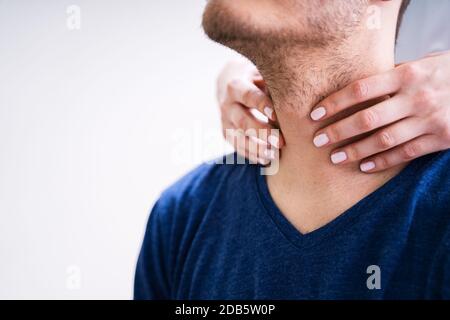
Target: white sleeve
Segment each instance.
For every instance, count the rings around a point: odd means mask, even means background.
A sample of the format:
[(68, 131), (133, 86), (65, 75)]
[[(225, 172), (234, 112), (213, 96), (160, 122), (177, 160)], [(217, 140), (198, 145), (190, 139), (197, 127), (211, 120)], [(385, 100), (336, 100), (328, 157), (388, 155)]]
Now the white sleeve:
[(405, 14), (401, 28), (397, 45), (396, 54), (396, 61), (400, 62), (418, 59), (429, 53), (440, 51), (450, 50), (450, 0), (412, 0)]

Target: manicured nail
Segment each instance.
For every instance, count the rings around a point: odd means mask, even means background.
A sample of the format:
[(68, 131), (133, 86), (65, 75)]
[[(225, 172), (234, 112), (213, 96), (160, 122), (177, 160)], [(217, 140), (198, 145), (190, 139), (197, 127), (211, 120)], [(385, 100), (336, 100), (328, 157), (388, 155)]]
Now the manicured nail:
[(268, 138), (269, 145), (270, 143), (273, 147), (278, 148), (279, 148), (279, 139), (278, 137), (274, 135), (270, 135)]
[(329, 143), (329, 139), (327, 135), (324, 133), (319, 135), (314, 138), (313, 142), (316, 147), (321, 147)]
[(312, 111), (310, 115), (312, 119), (312, 120), (316, 121), (321, 119), (322, 118), (326, 115), (326, 109), (323, 107), (319, 107)]
[(271, 162), (270, 161), (269, 159), (259, 158), (258, 161), (261, 165), (267, 165)]
[(273, 108), (269, 107), (265, 107), (264, 109), (264, 113), (269, 119), (273, 120), (273, 115), (274, 111)]
[(269, 159), (272, 160), (276, 159), (275, 158), (275, 150), (271, 149), (266, 149), (264, 152), (264, 156)]
[(376, 166), (374, 162), (373, 161), (369, 161), (369, 162), (362, 163), (360, 166), (361, 171), (366, 172), (370, 171), (374, 169), (375, 169)]
[(346, 153), (344, 152), (339, 152), (332, 154), (331, 159), (331, 160), (334, 164), (338, 164), (343, 162), (347, 160), (348, 158)]

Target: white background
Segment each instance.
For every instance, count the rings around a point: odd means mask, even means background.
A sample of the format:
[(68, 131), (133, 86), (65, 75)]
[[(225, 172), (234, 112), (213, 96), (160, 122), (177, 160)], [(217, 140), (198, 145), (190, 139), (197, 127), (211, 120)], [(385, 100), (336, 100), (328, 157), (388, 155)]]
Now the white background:
[[(218, 110), (215, 98), (215, 79), (225, 61), (234, 55), (229, 51), (207, 40), (201, 28), (201, 15), (206, 1), (190, 0), (152, 1), (107, 0), (71, 1), (0, 0), (0, 298), (106, 298), (131, 299), (135, 264), (150, 208), (162, 190), (197, 163), (223, 153)], [(81, 30), (69, 30), (66, 25), (67, 7), (74, 4), (81, 8)]]

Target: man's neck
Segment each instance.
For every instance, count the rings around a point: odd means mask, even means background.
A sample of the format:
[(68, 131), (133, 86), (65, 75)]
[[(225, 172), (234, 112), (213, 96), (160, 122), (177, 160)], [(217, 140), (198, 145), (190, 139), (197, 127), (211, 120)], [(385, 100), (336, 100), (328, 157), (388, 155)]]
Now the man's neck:
[[(359, 171), (359, 163), (337, 166), (332, 164), (330, 160), (331, 151), (338, 146), (318, 149), (312, 143), (315, 132), (329, 123), (314, 123), (309, 116), (311, 109), (326, 96), (356, 80), (394, 68), (393, 39), (385, 39), (386, 43), (370, 47), (370, 43), (361, 40), (361, 48), (347, 48), (345, 42), (335, 50), (298, 48), (280, 49), (274, 50), (290, 50), (285, 52), (275, 52), (274, 57), (285, 57), (268, 61), (255, 61), (266, 81), (273, 100), (286, 145), (282, 151), (278, 174), (268, 177), (269, 188), (276, 203), (291, 222), (302, 232), (307, 233), (319, 228), (332, 220), (396, 175), (403, 167), (399, 167), (382, 173), (368, 175)], [(382, 48), (383, 52), (374, 50), (372, 48)], [(358, 106), (358, 110), (370, 105)], [(381, 39), (373, 39), (373, 41), (384, 41)]]

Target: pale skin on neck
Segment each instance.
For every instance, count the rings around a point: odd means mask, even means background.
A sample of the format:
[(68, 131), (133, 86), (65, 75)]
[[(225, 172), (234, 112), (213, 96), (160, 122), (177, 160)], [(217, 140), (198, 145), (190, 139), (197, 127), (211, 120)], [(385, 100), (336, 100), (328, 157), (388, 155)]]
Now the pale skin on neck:
[[(272, 94), (278, 119), (286, 142), (280, 161), (279, 172), (275, 175), (267, 177), (268, 186), (273, 199), (287, 219), (303, 234), (313, 232), (335, 219), (365, 197), (380, 187), (400, 172), (405, 165), (380, 173), (369, 175), (361, 172), (357, 163), (340, 166), (333, 165), (330, 160), (330, 154), (337, 146), (326, 147), (319, 149), (314, 146), (312, 142), (315, 133), (328, 123), (317, 124), (309, 118), (310, 111), (321, 98), (336, 90), (336, 85), (342, 87), (351, 82), (368, 76), (394, 68), (394, 57), (396, 13), (386, 11), (381, 29), (365, 31), (342, 44), (341, 48), (330, 50), (323, 50), (319, 53), (303, 48), (290, 48), (289, 57), (295, 57), (288, 60), (273, 62), (277, 65), (276, 70), (283, 70), (281, 77), (269, 67), (272, 63), (266, 61), (259, 67)], [(332, 63), (339, 58), (343, 64), (343, 68), (355, 68), (355, 72), (341, 84), (330, 83), (331, 77), (325, 75), (336, 71)], [(303, 88), (302, 92), (293, 94), (294, 88)], [(283, 83), (287, 78), (290, 83)]]

